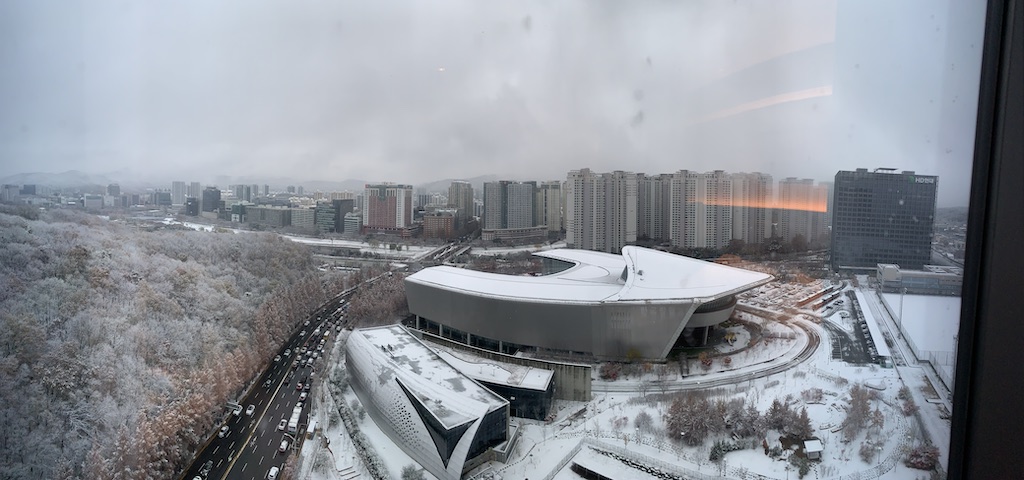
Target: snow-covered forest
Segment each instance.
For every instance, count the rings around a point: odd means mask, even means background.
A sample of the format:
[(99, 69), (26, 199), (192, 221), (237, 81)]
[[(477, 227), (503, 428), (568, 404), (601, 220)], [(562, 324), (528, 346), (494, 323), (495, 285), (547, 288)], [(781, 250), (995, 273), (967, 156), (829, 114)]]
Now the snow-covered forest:
[(172, 479), (225, 410), (225, 403), (238, 395), (273, 356), (295, 324), (317, 306), (346, 286), (341, 276), (324, 278), (317, 270), (306, 247), (270, 234), (197, 232), (115, 222), (77, 212), (16, 210), (3, 206), (0, 215), (0, 478)]

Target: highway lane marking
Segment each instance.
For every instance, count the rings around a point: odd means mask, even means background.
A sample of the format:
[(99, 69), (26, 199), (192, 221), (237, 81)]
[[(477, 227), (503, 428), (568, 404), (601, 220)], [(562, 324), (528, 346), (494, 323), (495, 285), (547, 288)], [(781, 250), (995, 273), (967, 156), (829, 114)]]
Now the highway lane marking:
[(215, 447), (211, 453), (213, 454), (217, 454), (216, 453), (219, 449), (219, 445)]
[(233, 450), (236, 442), (234, 441), (232, 441), (228, 448)]
[(248, 463), (246, 463), (248, 462), (244, 463), (242, 467), (241, 472), (244, 472), (246, 470)]
[(262, 465), (263, 459), (264, 461), (265, 456), (261, 456), (260, 458), (259, 465)]

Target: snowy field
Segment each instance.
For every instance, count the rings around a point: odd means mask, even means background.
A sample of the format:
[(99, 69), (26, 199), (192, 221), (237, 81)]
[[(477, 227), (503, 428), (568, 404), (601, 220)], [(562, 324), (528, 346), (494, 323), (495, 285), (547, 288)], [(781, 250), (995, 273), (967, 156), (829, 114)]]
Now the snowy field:
[(903, 320), (899, 319), (900, 311), (901, 295), (897, 293), (886, 293), (882, 295), (890, 311), (898, 322), (902, 323), (902, 328), (905, 334), (911, 337), (918, 348), (922, 350), (953, 352), (954, 338), (958, 335), (961, 306), (961, 297), (918, 295), (903, 295)]
[[(358, 249), (360, 253), (376, 254), (383, 257), (414, 261), (419, 260), (440, 246), (423, 246), (411, 245), (399, 242), (401, 250), (392, 250), (388, 248), (388, 241), (372, 247), (369, 243), (352, 240), (308, 237), (293, 235), (280, 234), (281, 237), (294, 242), (316, 246), (327, 246), (351, 249)], [(162, 223), (169, 225), (180, 225), (198, 231), (228, 230), (234, 233), (246, 233), (251, 231), (238, 229), (229, 229), (221, 227), (191, 222), (180, 222), (171, 218), (165, 218)]]
[(440, 246), (419, 246), (400, 243), (401, 250), (391, 250), (387, 247), (389, 242), (384, 242), (375, 247), (368, 243), (352, 240), (318, 238), (289, 235), (281, 235), (282, 237), (292, 241), (309, 245), (322, 246), (341, 247), (351, 249), (357, 249), (362, 253), (366, 253), (377, 254), (389, 258), (399, 258), (414, 261), (418, 260), (425, 256), (432, 251), (436, 250)]
[(527, 252), (534, 252), (554, 249), (565, 248), (567, 244), (563, 241), (538, 246), (532, 245), (528, 245), (516, 247), (480, 247), (474, 246), (469, 253), (473, 256), (492, 256), (512, 254)]

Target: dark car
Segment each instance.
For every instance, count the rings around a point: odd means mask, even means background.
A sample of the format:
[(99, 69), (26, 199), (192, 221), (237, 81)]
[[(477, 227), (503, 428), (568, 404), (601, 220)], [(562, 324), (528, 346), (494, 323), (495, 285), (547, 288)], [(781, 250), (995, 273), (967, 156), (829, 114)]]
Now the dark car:
[(303, 390), (304, 387), (302, 382), (298, 382), (296, 386), (296, 390), (299, 391)]
[(200, 474), (205, 477), (209, 474), (212, 469), (213, 465), (213, 461), (209, 460), (204, 464), (200, 470)]

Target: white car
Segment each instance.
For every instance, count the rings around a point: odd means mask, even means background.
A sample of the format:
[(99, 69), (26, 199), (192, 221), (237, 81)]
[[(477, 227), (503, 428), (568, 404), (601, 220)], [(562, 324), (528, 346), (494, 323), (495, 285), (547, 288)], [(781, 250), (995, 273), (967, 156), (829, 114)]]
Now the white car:
[(280, 361), (282, 356), (278, 355), (276, 356), (275, 356), (273, 361), (275, 362), (275, 363)]
[(268, 471), (267, 478), (269, 480), (276, 480), (278, 475), (279, 470), (280, 471), (279, 467), (275, 466)]
[(282, 431), (286, 428), (287, 424), (287, 420), (283, 418), (282, 418), (279, 423), (277, 427), (277, 431)]
[(289, 444), (287, 440), (282, 440), (282, 441), (279, 447), (279, 452), (283, 453), (287, 451)]
[(229, 432), (229, 428), (227, 425), (223, 425), (225, 426), (222, 426), (218, 434), (218, 436), (222, 438), (226, 436)]
[(255, 406), (251, 404), (250, 404), (246, 410), (246, 415), (250, 415), (249, 416), (253, 415), (253, 414), (255, 410)]
[(291, 355), (291, 349), (286, 349), (283, 356), (288, 357)]
[(307, 397), (307, 392), (303, 391), (304, 392), (300, 393), (299, 401), (305, 401)]

